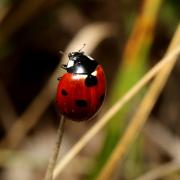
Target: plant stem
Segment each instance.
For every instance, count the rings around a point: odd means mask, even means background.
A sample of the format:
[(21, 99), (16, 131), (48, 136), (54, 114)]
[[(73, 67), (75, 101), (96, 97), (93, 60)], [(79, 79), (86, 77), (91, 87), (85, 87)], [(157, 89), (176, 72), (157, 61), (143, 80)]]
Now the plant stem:
[(64, 130), (64, 126), (65, 120), (64, 116), (61, 116), (61, 117), (57, 133), (57, 136), (55, 145), (52, 156), (49, 161), (46, 173), (44, 180), (52, 180), (53, 178), (53, 173), (57, 160), (59, 153), (60, 148), (63, 134)]

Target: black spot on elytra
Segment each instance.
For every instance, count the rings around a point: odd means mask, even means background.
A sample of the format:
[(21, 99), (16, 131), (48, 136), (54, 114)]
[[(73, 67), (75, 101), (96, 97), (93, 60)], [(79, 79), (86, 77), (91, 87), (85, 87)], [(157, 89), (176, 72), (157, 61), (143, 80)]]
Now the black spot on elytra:
[(67, 96), (68, 94), (66, 90), (65, 91), (63, 88), (61, 92), (63, 96)]
[(104, 101), (105, 95), (104, 93), (103, 95), (101, 95), (99, 100), (100, 100), (101, 103)]
[(88, 87), (96, 86), (98, 83), (97, 77), (92, 75), (88, 75), (88, 76), (85, 80), (85, 85)]
[(87, 101), (85, 100), (77, 100), (75, 101), (76, 105), (76, 106), (81, 107), (86, 107), (87, 105)]

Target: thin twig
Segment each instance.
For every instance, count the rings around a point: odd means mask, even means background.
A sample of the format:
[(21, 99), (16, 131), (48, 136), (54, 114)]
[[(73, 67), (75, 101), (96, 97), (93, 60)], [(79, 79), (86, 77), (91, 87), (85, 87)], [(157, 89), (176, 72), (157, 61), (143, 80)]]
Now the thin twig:
[[(122, 138), (118, 143), (114, 150), (109, 159), (103, 168), (100, 174), (98, 179), (101, 180), (105, 180), (110, 178), (113, 173), (113, 172), (122, 160), (125, 154), (128, 150), (129, 146), (139, 133), (142, 127), (146, 121), (151, 111), (165, 84), (169, 76), (171, 71), (174, 66), (176, 61), (176, 57), (173, 57), (170, 63), (165, 66), (158, 74), (155, 78), (148, 90), (145, 96), (140, 104), (136, 113), (133, 117), (124, 134)], [(179, 25), (170, 46), (171, 48), (172, 49), (178, 45), (180, 40), (180, 27)], [(170, 54), (171, 53), (169, 49), (168, 54)]]
[(8, 13), (11, 6), (9, 2), (8, 6), (7, 4), (5, 5), (0, 5), (0, 24), (1, 24)]
[(166, 152), (170, 157), (179, 162), (180, 162), (180, 140), (178, 136), (176, 136), (172, 133), (171, 133), (169, 129), (164, 126), (160, 123), (159, 124), (158, 119), (152, 119), (156, 121), (151, 121), (147, 122), (144, 128), (143, 129), (143, 133), (153, 142)]
[(12, 11), (11, 14), (12, 15), (8, 17), (1, 27), (0, 32), (1, 39), (0, 40), (0, 44), (8, 39), (17, 29), (21, 27), (31, 18), (37, 13), (41, 11), (43, 9), (42, 7), (44, 3), (45, 5), (46, 0), (38, 0), (40, 1), (32, 0), (25, 0), (27, 1), (22, 1), (18, 7), (16, 7), (16, 11)]
[(11, 126), (11, 125), (15, 119), (17, 119), (18, 116), (12, 102), (2, 81), (0, 80), (0, 108), (1, 106), (0, 111), (0, 116), (1, 122), (5, 130), (8, 131)]
[(62, 115), (60, 120), (58, 129), (57, 133), (57, 137), (55, 147), (53, 151), (53, 154), (49, 161), (48, 166), (46, 173), (45, 179), (43, 180), (52, 180), (54, 168), (56, 164), (60, 148), (62, 140), (63, 133), (64, 131), (64, 127), (65, 119), (63, 115)]
[(63, 169), (78, 153), (96, 134), (97, 133), (108, 123), (115, 113), (116, 113), (133, 97), (153, 78), (162, 68), (176, 58), (179, 54), (180, 50), (180, 46), (179, 46), (176, 48), (159, 62), (159, 63), (150, 70), (142, 77), (140, 81), (135, 84), (128, 92), (109, 109), (105, 114), (89, 131), (74, 145), (66, 156), (64, 156), (62, 160), (56, 165), (53, 177), (55, 179)]
[(180, 170), (180, 163), (175, 161), (175, 162), (173, 161), (168, 163), (167, 163), (155, 168), (156, 169), (153, 169), (141, 176), (135, 179), (136, 180), (154, 180), (159, 179), (172, 173), (176, 171)]

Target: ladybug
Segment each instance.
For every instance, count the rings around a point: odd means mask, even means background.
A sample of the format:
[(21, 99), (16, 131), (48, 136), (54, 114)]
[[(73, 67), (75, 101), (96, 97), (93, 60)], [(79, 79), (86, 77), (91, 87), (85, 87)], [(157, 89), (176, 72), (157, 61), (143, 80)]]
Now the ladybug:
[(67, 64), (62, 65), (62, 68), (67, 71), (59, 80), (59, 84), (58, 84), (56, 100), (57, 106), (61, 113), (68, 118), (75, 121), (81, 121), (90, 119), (94, 116), (101, 106), (104, 100), (106, 93), (106, 81), (105, 74), (101, 65), (91, 57), (86, 55), (80, 50), (77, 52), (72, 52), (68, 54), (69, 60)]

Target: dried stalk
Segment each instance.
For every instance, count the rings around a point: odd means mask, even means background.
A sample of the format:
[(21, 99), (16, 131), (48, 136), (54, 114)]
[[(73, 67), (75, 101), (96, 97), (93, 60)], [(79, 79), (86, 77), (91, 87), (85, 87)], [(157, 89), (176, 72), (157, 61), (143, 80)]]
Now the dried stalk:
[(158, 123), (158, 119), (154, 119), (156, 120), (153, 122), (150, 121), (146, 123), (145, 127), (143, 128), (143, 132), (151, 141), (157, 145), (167, 153), (170, 157), (179, 162), (180, 162), (180, 141), (179, 137), (174, 135), (175, 134), (171, 133), (169, 129), (165, 127), (160, 123)]
[(18, 116), (12, 102), (2, 81), (0, 79), (0, 108), (1, 106), (0, 111), (0, 116), (1, 122), (5, 130), (8, 131), (11, 126), (11, 125), (15, 119), (17, 119)]
[(57, 137), (55, 147), (53, 151), (52, 157), (51, 157), (49, 161), (48, 166), (46, 173), (45, 179), (43, 180), (52, 180), (53, 176), (54, 167), (55, 167), (57, 160), (60, 149), (61, 144), (62, 140), (62, 138), (64, 130), (64, 126), (65, 120), (64, 116), (61, 116), (57, 133)]
[(143, 175), (135, 179), (136, 180), (153, 180), (160, 179), (165, 176), (176, 171), (180, 170), (180, 163), (178, 163), (173, 161), (168, 163), (167, 163), (155, 168), (156, 169), (151, 170)]

